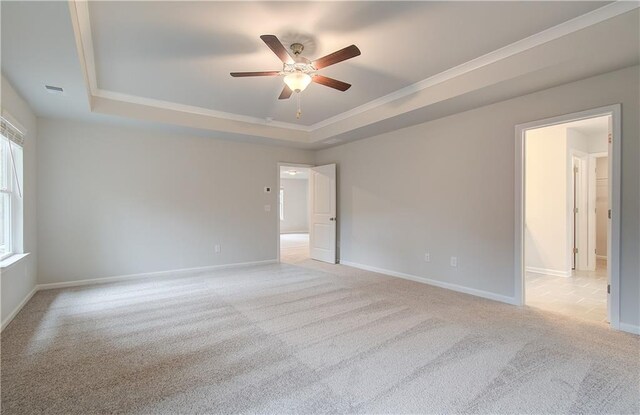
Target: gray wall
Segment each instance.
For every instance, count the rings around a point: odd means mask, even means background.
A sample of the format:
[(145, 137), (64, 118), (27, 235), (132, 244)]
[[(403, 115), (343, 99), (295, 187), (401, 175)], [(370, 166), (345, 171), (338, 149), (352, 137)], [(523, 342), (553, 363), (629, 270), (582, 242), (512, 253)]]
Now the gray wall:
[(308, 233), (308, 180), (302, 179), (297, 179), (281, 178), (281, 186), (284, 190), (284, 220), (280, 222), (280, 233)]
[[(640, 325), (639, 224), (639, 70), (634, 67), (558, 87), (315, 153), (303, 151), (71, 121), (41, 119), (38, 123), (38, 282), (46, 283), (276, 258), (277, 192), (263, 194), (263, 186), (276, 186), (277, 162), (308, 163), (339, 163), (339, 221), (340, 255), (343, 260), (426, 277), (507, 296), (514, 296), (514, 128), (516, 124), (615, 103), (623, 104), (621, 279), (621, 322)], [(21, 292), (33, 287), (34, 264), (30, 265), (18, 286), (2, 275), (2, 313), (11, 309), (7, 285)], [(25, 248), (35, 252), (33, 219), (26, 222)], [(25, 172), (26, 199), (34, 200), (35, 180)], [(449, 256), (458, 256), (458, 268), (449, 267)], [(424, 252), (431, 252), (431, 263), (423, 262)], [(222, 253), (214, 254), (213, 245), (222, 244)], [(32, 219), (36, 211), (32, 206), (25, 213)], [(27, 155), (26, 171), (35, 169)], [(271, 204), (271, 212), (264, 212), (264, 204)]]
[(27, 257), (0, 271), (0, 294), (0, 316), (3, 323), (26, 297), (36, 287), (37, 265), (36, 258), (37, 254), (36, 217), (36, 146), (37, 129), (36, 118), (26, 101), (20, 97), (11, 85), (2, 77), (2, 84), (1, 105), (3, 110), (7, 112), (26, 129), (26, 134), (23, 152), (23, 251), (29, 253)]
[[(307, 151), (172, 134), (74, 121), (39, 119), (38, 179), (39, 183), (38, 203), (39, 283), (50, 283), (245, 262), (276, 259), (277, 227), (277, 162), (310, 163), (314, 155)], [(216, 254), (213, 247), (221, 244), (221, 252)], [(265, 185), (275, 190), (264, 194)], [(269, 213), (264, 208), (266, 204), (272, 205)]]
[[(623, 138), (622, 151), (621, 322), (637, 326), (640, 322), (639, 240), (640, 236), (639, 175), (639, 72), (637, 66), (553, 88), (400, 130), (321, 151), (316, 154), (316, 164), (339, 163), (339, 220), (340, 256), (342, 260), (425, 277), (508, 296), (514, 296), (514, 200), (515, 125), (568, 113), (622, 102)], [(458, 268), (449, 267), (449, 256), (458, 256)], [(426, 251), (431, 253), (431, 263), (423, 262)]]

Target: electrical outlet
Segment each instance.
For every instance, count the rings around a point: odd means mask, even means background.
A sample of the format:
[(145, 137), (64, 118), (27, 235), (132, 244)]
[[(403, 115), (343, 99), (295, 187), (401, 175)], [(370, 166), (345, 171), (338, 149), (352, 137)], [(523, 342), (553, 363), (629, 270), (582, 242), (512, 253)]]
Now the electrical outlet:
[(214, 247), (215, 254), (216, 253), (220, 253), (221, 251), (221, 245), (217, 244)]
[(450, 259), (450, 263), (451, 267), (457, 267), (457, 257), (453, 256)]
[(430, 252), (429, 254), (428, 252), (424, 254), (424, 261), (426, 262), (430, 262)]

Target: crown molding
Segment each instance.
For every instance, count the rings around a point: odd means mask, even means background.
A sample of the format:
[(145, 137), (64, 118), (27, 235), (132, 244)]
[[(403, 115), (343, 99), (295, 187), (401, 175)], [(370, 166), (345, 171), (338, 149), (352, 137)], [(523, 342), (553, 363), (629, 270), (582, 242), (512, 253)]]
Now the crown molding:
[(166, 107), (151, 99), (130, 96), (113, 92), (100, 90), (93, 98), (93, 111), (97, 113), (112, 115), (145, 121), (185, 127), (220, 133), (227, 133), (240, 137), (269, 139), (277, 142), (286, 143), (309, 144), (309, 132), (281, 127), (265, 123), (259, 124), (212, 116), (206, 111), (193, 110), (190, 107), (172, 103)]
[[(513, 56), (588, 27), (636, 9), (640, 7), (640, 2), (619, 0), (515, 42), (381, 97), (342, 113), (309, 126), (304, 126), (286, 122), (270, 121), (261, 118), (215, 110), (172, 102), (131, 95), (102, 89), (98, 87), (88, 1), (84, 0), (69, 0), (71, 18), (79, 57), (92, 111), (96, 111), (96, 102), (109, 101), (112, 107), (118, 102), (148, 109), (156, 109), (164, 112), (168, 111), (184, 115), (192, 119), (206, 117), (210, 118), (210, 125), (221, 131), (239, 133), (256, 134), (268, 138), (274, 138), (272, 131), (261, 134), (255, 130), (261, 127), (267, 130), (290, 130), (295, 134), (283, 139), (305, 143), (314, 143), (326, 140), (328, 137), (312, 137), (313, 132), (375, 109), (379, 109), (399, 99), (404, 98)], [(224, 121), (229, 121), (234, 127), (228, 130)]]
[(420, 91), (497, 62), (585, 28), (633, 10), (640, 7), (640, 1), (623, 1), (619, 0), (557, 25), (469, 61), (376, 99), (345, 112), (316, 123), (311, 126), (311, 132), (357, 115), (382, 106)]
[(232, 113), (213, 110), (200, 107), (143, 97), (105, 90), (97, 89), (94, 94), (95, 97), (102, 98), (134, 104), (142, 105), (150, 107), (155, 107), (178, 112), (240, 122), (273, 127), (283, 128), (296, 131), (311, 132), (310, 127), (283, 122), (275, 121), (268, 121), (264, 119), (255, 117)]
[[(101, 98), (130, 104), (134, 104), (198, 116), (206, 116), (222, 120), (235, 121), (263, 126), (282, 128), (297, 131), (310, 132), (310, 127), (290, 123), (275, 121), (269, 121), (261, 118), (226, 112), (213, 110), (205, 108), (138, 96), (101, 89), (98, 85), (94, 51), (88, 1), (81, 1), (69, 0), (72, 24), (76, 41), (76, 45), (85, 81), (85, 85), (89, 94), (91, 108), (93, 112), (95, 100)], [(308, 137), (304, 137), (304, 142), (308, 141)]]
[[(93, 93), (96, 88), (91, 86), (95, 84), (96, 79), (95, 74), (95, 66), (93, 63), (93, 52), (92, 41), (89, 47), (91, 52), (90, 56), (86, 56), (85, 51), (85, 47), (83, 44), (83, 38), (80, 34), (84, 31), (86, 32), (86, 28), (81, 28), (81, 20), (84, 24), (89, 18), (79, 19), (79, 14), (88, 12), (87, 6), (81, 2), (77, 2), (73, 0), (68, 0), (69, 7), (76, 48), (79, 58), (82, 73), (89, 104), (92, 110), (92, 99)], [(90, 74), (89, 68), (90, 65), (92, 69)], [(89, 29), (89, 35), (91, 33)]]

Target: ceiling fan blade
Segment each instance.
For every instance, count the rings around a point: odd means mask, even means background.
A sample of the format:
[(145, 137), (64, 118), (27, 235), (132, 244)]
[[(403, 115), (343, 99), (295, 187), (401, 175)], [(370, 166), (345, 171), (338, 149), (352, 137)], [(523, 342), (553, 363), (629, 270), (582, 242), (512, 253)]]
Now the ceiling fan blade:
[(315, 75), (312, 79), (313, 82), (326, 86), (339, 90), (344, 92), (350, 88), (352, 85), (338, 80), (320, 75)]
[(284, 87), (278, 99), (281, 100), (290, 98), (293, 92), (287, 85), (284, 85)]
[(263, 35), (259, 37), (267, 44), (267, 45), (278, 57), (283, 63), (291, 64), (295, 63), (294, 59), (290, 55), (287, 50), (275, 35)]
[(361, 53), (359, 49), (354, 44), (330, 54), (318, 59), (313, 62), (313, 65), (316, 69), (320, 69), (343, 61), (360, 55)]
[(278, 71), (261, 71), (259, 72), (233, 72), (229, 74), (233, 77), (245, 77), (264, 76), (277, 76), (281, 73)]

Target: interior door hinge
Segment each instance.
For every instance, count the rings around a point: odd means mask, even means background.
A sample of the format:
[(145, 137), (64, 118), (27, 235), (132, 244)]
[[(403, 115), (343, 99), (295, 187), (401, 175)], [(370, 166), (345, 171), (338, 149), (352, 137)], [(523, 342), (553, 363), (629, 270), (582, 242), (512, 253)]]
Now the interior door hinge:
[(611, 287), (609, 283), (607, 286), (607, 294), (610, 294), (611, 290)]
[(608, 143), (612, 143), (612, 134), (608, 134)]
[(608, 218), (611, 219), (612, 215), (611, 209), (609, 209), (608, 212)]
[(574, 248), (574, 253), (578, 254), (576, 253), (578, 253), (578, 248)]

